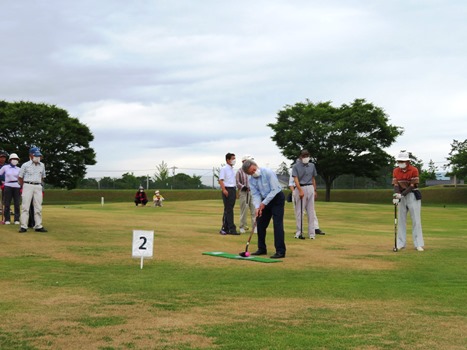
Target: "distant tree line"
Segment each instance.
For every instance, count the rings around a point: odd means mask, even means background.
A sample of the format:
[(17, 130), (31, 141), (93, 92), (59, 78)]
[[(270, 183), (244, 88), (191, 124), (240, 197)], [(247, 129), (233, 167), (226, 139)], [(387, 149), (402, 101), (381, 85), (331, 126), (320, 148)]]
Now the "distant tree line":
[(201, 176), (194, 175), (192, 176), (182, 173), (177, 174), (173, 176), (168, 176), (163, 180), (152, 177), (144, 176), (136, 176), (132, 173), (125, 173), (120, 178), (104, 177), (99, 179), (91, 178), (82, 179), (78, 184), (77, 188), (84, 189), (138, 189), (140, 185), (147, 189), (199, 189), (210, 188), (210, 187), (203, 185), (201, 181)]

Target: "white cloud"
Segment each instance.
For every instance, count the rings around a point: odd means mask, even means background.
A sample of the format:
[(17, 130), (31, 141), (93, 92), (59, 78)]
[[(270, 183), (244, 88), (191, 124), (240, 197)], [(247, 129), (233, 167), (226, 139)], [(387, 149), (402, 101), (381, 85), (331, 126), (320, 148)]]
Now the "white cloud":
[(147, 170), (164, 160), (177, 167), (208, 169), (223, 163), (225, 152), (254, 154), (259, 162), (277, 167), (284, 159), (271, 140), (272, 132), (265, 124), (274, 122), (277, 111), (284, 106), (309, 99), (315, 102), (331, 100), (336, 106), (361, 97), (385, 109), (392, 124), (404, 127), (405, 133), (390, 150), (393, 155), (405, 147), (424, 160), (444, 161), (453, 139), (465, 140), (466, 120), (466, 76), (467, 3), (463, 1), (403, 1), (381, 2), (331, 0), (325, 3), (318, 1), (265, 0), (226, 2), (210, 0), (195, 2), (186, 0), (129, 2), (121, 0), (83, 1), (64, 4), (58, 1), (38, 2), (28, 0), (20, 5), (14, 2), (3, 3), (0, 15), (0, 31), (11, 34), (0, 36), (2, 76), (1, 97), (9, 101), (24, 100), (50, 103), (64, 108), (90, 126), (95, 136), (93, 146), (97, 152), (98, 164), (90, 169), (90, 176), (108, 170)]

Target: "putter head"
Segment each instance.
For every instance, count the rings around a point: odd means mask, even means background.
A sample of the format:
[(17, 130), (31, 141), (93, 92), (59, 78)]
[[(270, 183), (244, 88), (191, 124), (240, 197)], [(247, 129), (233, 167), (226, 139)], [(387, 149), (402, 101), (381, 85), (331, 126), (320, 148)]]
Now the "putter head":
[(398, 252), (398, 250), (395, 246), (393, 249), (393, 252)]
[(238, 254), (240, 255), (238, 256), (245, 257), (246, 257), (245, 253), (247, 252), (242, 252)]

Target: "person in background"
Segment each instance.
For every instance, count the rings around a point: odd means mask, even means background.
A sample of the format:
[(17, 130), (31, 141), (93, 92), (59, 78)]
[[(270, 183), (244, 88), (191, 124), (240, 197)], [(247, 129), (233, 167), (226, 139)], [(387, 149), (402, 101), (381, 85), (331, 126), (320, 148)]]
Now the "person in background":
[[(2, 215), (3, 213), (3, 208), (4, 200), (3, 196), (4, 192), (4, 186), (5, 176), (0, 174), (1, 197), (1, 203), (0, 210), (2, 210)], [(6, 151), (2, 150), (0, 150), (0, 170), (6, 163), (6, 159), (8, 158), (8, 154)]]
[(295, 207), (296, 229), (295, 238), (304, 239), (302, 235), (303, 213), (305, 209), (307, 215), (308, 237), (313, 240), (316, 236), (314, 222), (314, 202), (317, 196), (316, 186), (316, 182), (315, 178), (317, 174), (316, 168), (314, 164), (310, 162), (310, 153), (305, 149), (300, 152), (299, 157), (292, 169), (292, 176), (294, 179), (294, 186), (295, 184), (294, 195)]
[[(247, 218), (249, 214), (251, 217), (251, 225), (253, 226), (255, 218), (255, 208), (251, 196), (249, 184), (249, 175), (244, 172), (241, 167), (236, 174), (236, 182), (240, 204), (240, 233), (245, 233), (249, 228), (247, 225)], [(250, 160), (254, 160), (253, 156), (248, 155), (242, 156), (242, 163), (249, 159)]]
[(275, 172), (267, 168), (259, 168), (255, 161), (251, 160), (246, 160), (241, 167), (246, 174), (251, 175), (250, 182), (250, 187), (256, 212), (256, 216), (258, 237), (258, 250), (250, 255), (267, 255), (266, 236), (266, 231), (272, 218), (273, 221), (274, 235), (274, 242), (276, 253), (270, 257), (274, 259), (284, 258), (286, 254), (286, 250), (284, 228), (284, 215), (285, 197)]
[(9, 157), (9, 164), (3, 166), (0, 170), (0, 176), (4, 176), (4, 224), (8, 225), (11, 224), (10, 220), (11, 216), (11, 212), (10, 208), (12, 199), (14, 204), (14, 223), (18, 225), (20, 224), (20, 186), (18, 180), (20, 170), (21, 169), (17, 166), (19, 162), (19, 158), (16, 153), (12, 153)]
[(34, 218), (35, 224), (34, 228), (36, 232), (48, 232), (42, 225), (42, 203), (43, 199), (42, 188), (42, 183), (46, 175), (45, 166), (41, 161), (43, 156), (38, 147), (32, 147), (29, 152), (30, 160), (22, 165), (20, 171), (18, 179), (21, 187), (22, 185), (21, 227), (19, 231), (20, 233), (27, 232), (29, 217), (29, 213), (31, 202), (34, 207)]
[[(289, 183), (288, 185), (291, 192), (292, 197), (292, 201), (294, 209), (294, 213), (295, 211), (295, 200), (294, 196), (295, 184), (294, 179), (292, 175), (292, 171), (291, 170), (289, 179)], [(314, 216), (313, 218), (315, 230), (315, 234), (321, 235), (325, 235), (326, 233), (319, 228), (319, 223), (316, 212), (316, 205), (313, 212)]]
[(163, 196), (160, 194), (159, 190), (156, 190), (154, 195), (153, 197), (153, 201), (154, 207), (161, 207), (163, 206), (162, 202), (165, 200)]
[(140, 186), (138, 190), (135, 195), (134, 200), (136, 206), (138, 206), (138, 204), (140, 204), (145, 207), (148, 201), (147, 196), (144, 190), (143, 186)]
[(410, 156), (407, 151), (402, 150), (396, 159), (397, 163), (397, 167), (393, 171), (393, 178), (392, 183), (394, 187), (393, 204), (398, 206), (397, 237), (397, 250), (406, 248), (406, 234), (407, 214), (410, 213), (412, 224), (412, 231), (413, 243), (416, 250), (421, 252), (424, 251), (424, 241), (421, 222), (421, 194), (418, 189), (419, 179), (419, 173), (418, 169), (410, 164)]
[(222, 235), (231, 234), (236, 235), (241, 234), (236, 231), (236, 226), (234, 223), (234, 210), (236, 199), (236, 187), (235, 172), (233, 168), (236, 162), (235, 154), (231, 153), (226, 153), (225, 159), (227, 164), (220, 169), (219, 178), (219, 183), (221, 188), (224, 207), (221, 230), (218, 232)]

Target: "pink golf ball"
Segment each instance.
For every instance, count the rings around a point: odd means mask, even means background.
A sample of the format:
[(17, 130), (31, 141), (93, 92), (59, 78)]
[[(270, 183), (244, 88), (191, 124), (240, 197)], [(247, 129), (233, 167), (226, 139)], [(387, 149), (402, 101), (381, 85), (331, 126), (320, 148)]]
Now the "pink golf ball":
[(249, 252), (245, 252), (245, 257), (249, 257), (250, 255), (250, 253)]

